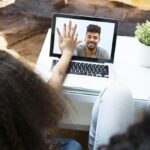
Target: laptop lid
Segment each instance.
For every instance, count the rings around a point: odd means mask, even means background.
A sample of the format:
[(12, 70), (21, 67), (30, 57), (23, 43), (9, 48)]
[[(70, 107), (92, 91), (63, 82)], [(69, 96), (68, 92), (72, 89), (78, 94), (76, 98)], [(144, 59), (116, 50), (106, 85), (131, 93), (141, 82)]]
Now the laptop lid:
[(100, 47), (100, 51), (102, 49), (106, 51), (108, 56), (107, 58), (98, 58), (100, 57), (93, 58), (84, 56), (80, 56), (77, 54), (73, 55), (72, 60), (76, 60), (94, 62), (98, 62), (103, 63), (107, 62), (109, 63), (113, 63), (114, 59), (115, 50), (117, 33), (118, 25), (118, 21), (113, 19), (108, 18), (104, 18), (89, 16), (85, 16), (69, 14), (59, 13), (54, 13), (52, 17), (51, 36), (50, 56), (53, 57), (59, 57), (61, 56), (61, 52), (59, 49), (58, 39), (57, 28), (59, 28), (59, 30), (63, 32), (63, 26), (66, 22), (67, 25), (70, 20), (72, 21), (72, 24), (77, 24), (78, 41), (79, 40), (83, 41), (82, 42), (81, 45), (85, 45), (86, 47), (86, 43), (85, 38), (87, 33), (87, 29), (89, 25), (92, 25), (100, 27), (100, 41), (97, 46), (98, 47)]

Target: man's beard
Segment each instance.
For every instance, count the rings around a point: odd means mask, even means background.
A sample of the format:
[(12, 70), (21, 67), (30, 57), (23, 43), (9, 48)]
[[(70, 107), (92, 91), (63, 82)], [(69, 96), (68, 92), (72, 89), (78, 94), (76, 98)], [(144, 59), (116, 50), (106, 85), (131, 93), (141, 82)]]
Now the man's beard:
[[(97, 45), (97, 44), (92, 42), (88, 42), (87, 44), (87, 48), (92, 51), (96, 49)], [(92, 44), (92, 45), (91, 46), (91, 44)]]

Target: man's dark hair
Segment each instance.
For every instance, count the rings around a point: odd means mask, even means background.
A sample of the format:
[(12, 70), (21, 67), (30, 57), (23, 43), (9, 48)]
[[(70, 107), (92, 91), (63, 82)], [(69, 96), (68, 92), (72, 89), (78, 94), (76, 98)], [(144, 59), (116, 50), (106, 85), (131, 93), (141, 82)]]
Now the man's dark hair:
[(90, 32), (99, 33), (100, 35), (101, 31), (101, 27), (97, 25), (91, 24), (90, 23), (87, 27), (87, 32)]
[(110, 143), (106, 146), (105, 150), (150, 150), (150, 114), (148, 113), (147, 113), (142, 121), (135, 124), (129, 127), (129, 128), (126, 133), (118, 135), (113, 136), (110, 140)]
[(48, 148), (47, 144), (45, 144), (45, 140), (42, 134), (46, 129), (50, 128), (55, 127), (62, 118), (66, 109), (64, 101), (62, 100), (55, 90), (46, 83), (37, 75), (31, 70), (26, 67), (18, 60), (9, 54), (1, 50), (0, 51), (0, 149), (3, 150), (47, 150)]

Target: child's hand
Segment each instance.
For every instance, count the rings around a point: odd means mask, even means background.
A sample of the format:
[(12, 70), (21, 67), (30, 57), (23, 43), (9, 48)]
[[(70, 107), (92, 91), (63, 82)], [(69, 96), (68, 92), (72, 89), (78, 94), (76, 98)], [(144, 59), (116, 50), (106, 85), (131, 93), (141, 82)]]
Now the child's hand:
[(68, 25), (67, 27), (65, 23), (64, 26), (63, 34), (62, 32), (61, 34), (59, 30), (57, 27), (58, 39), (59, 47), (60, 49), (62, 54), (65, 53), (67, 53), (71, 55), (73, 54), (73, 51), (77, 44), (78, 44), (82, 41), (77, 41), (78, 35), (76, 32), (77, 25), (72, 26), (72, 22), (70, 20)]

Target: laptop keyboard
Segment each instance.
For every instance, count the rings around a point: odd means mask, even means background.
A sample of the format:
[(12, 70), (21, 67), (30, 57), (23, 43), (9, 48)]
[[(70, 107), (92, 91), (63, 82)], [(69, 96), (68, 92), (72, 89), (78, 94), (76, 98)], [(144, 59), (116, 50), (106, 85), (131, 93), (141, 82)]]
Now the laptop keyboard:
[[(84, 75), (91, 76), (102, 77), (109, 78), (109, 69), (108, 65), (96, 64), (92, 64), (80, 62), (71, 62), (69, 67), (67, 71), (67, 73), (73, 74)], [(52, 67), (52, 68), (57, 64), (58, 60), (53, 60)]]

